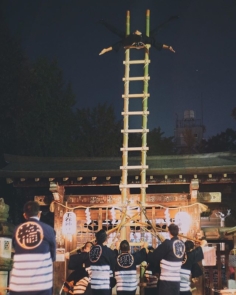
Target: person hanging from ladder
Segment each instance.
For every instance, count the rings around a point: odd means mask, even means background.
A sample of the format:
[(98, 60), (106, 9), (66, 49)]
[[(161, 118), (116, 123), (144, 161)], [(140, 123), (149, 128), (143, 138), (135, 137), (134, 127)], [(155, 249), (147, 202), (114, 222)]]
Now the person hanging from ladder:
[(103, 55), (105, 53), (113, 50), (117, 52), (118, 51), (122, 48), (128, 49), (129, 48), (134, 48), (138, 49), (145, 48), (148, 44), (152, 46), (158, 50), (166, 49), (171, 51), (171, 52), (175, 53), (175, 51), (172, 46), (169, 46), (165, 44), (160, 43), (155, 39), (155, 35), (164, 25), (170, 21), (175, 19), (179, 17), (173, 16), (168, 20), (155, 28), (155, 29), (150, 32), (150, 36), (144, 35), (138, 30), (135, 30), (132, 34), (126, 35), (124, 31), (121, 31), (114, 26), (110, 24), (104, 20), (100, 20), (99, 23), (103, 25), (110, 31), (121, 38), (118, 42), (114, 43), (111, 47), (105, 48), (99, 53), (99, 55)]

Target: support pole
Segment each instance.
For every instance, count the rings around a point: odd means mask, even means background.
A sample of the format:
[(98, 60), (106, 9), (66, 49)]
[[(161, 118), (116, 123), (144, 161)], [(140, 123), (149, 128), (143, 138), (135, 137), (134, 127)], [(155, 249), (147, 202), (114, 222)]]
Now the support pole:
[[(144, 61), (145, 59), (144, 68), (144, 80), (143, 93), (144, 95), (142, 103), (143, 110), (144, 114), (142, 117), (142, 126), (143, 130), (147, 130), (147, 115), (145, 114), (148, 110), (148, 82), (149, 64), (148, 59), (149, 61), (149, 45), (145, 45), (147, 46), (147, 50), (145, 50), (145, 54)], [(146, 186), (145, 188), (146, 180), (146, 169), (147, 168), (141, 170), (141, 183), (140, 200), (141, 206), (146, 203)], [(141, 152), (141, 166), (146, 167), (146, 159), (147, 153), (146, 149), (147, 145), (147, 132), (143, 132), (142, 137), (142, 148), (143, 148)], [(141, 266), (140, 273), (140, 295), (144, 295), (145, 292), (143, 283), (144, 281), (144, 274), (145, 268)], [(146, 10), (146, 35), (149, 36), (150, 28), (150, 10)], [(144, 222), (146, 214), (145, 209), (140, 213), (141, 217), (141, 222)], [(143, 234), (145, 234), (141, 232), (141, 239), (143, 239)]]
[[(125, 69), (125, 73), (124, 94), (125, 94), (124, 101), (124, 120), (123, 147), (125, 149), (123, 152), (122, 159), (122, 163), (123, 167), (128, 166), (128, 132), (124, 132), (129, 129), (129, 117), (128, 113), (129, 109), (129, 100), (128, 96), (129, 92), (129, 79), (130, 67), (129, 63), (130, 57), (130, 50), (126, 48), (125, 55), (125, 62), (126, 60)], [(125, 187), (124, 186), (121, 190), (123, 210), (123, 215), (124, 213), (125, 207), (127, 203), (127, 194), (128, 196), (129, 189)], [(126, 35), (130, 35), (130, 11), (126, 11)], [(128, 172), (127, 169), (123, 169), (122, 172), (122, 183), (123, 185), (127, 185), (128, 176)], [(127, 239), (126, 234), (126, 227), (122, 227), (121, 230), (121, 240)]]
[[(145, 56), (144, 75), (144, 86), (143, 91), (144, 97), (142, 103), (143, 108), (143, 112), (147, 112), (148, 110), (148, 80), (149, 64), (148, 59), (149, 61), (149, 44), (148, 46), (147, 44), (148, 48), (145, 52)], [(141, 172), (141, 184), (143, 185), (141, 188), (141, 192), (140, 201), (142, 205), (146, 202), (146, 189), (144, 186), (146, 183), (146, 169), (142, 169)], [(141, 164), (144, 168), (146, 165), (146, 149), (145, 149), (147, 145), (147, 134), (145, 131), (142, 135), (142, 146), (143, 150), (141, 152)], [(146, 35), (149, 36), (150, 28), (150, 10), (146, 10)], [(147, 115), (143, 115), (142, 120), (142, 128), (147, 131)], [(142, 221), (143, 223), (144, 219), (144, 215), (142, 214), (141, 222)]]

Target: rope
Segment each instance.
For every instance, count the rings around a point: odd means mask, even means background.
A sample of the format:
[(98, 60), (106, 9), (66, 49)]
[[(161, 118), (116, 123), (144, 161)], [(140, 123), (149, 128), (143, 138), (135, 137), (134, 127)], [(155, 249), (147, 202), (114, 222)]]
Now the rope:
[[(126, 216), (127, 216), (130, 218), (122, 223), (120, 222), (121, 223), (117, 226), (107, 231), (107, 233), (108, 235), (112, 233), (123, 226), (131, 220), (135, 218), (139, 213), (140, 215), (140, 212), (137, 213), (132, 216), (131, 217), (126, 214)], [(83, 248), (84, 245), (80, 247), (72, 250), (73, 251), (68, 252), (71, 254), (82, 248)], [(91, 240), (88, 242), (93, 242), (97, 239), (95, 238)]]
[[(208, 207), (205, 205), (197, 202), (189, 205), (188, 205), (176, 207), (171, 207), (171, 208), (158, 204), (153, 205), (151, 204), (146, 205), (144, 204), (141, 206), (146, 207), (150, 207), (161, 208), (165, 209), (174, 210), (184, 208), (188, 208), (193, 206), (198, 205), (202, 208), (203, 211), (207, 209)], [(52, 201), (55, 203), (69, 210), (81, 209), (94, 208), (111, 208), (114, 206), (112, 205), (107, 206), (101, 205), (83, 206), (70, 207), (63, 204), (57, 201)], [(120, 204), (118, 204), (117, 203), (116, 208), (122, 207), (124, 205)], [(130, 207), (130, 208), (134, 208), (138, 206), (132, 206), (134, 207)]]

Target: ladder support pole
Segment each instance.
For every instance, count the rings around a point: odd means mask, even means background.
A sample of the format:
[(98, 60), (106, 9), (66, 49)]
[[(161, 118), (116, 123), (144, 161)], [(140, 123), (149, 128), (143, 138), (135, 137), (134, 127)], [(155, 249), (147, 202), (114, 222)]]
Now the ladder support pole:
[[(125, 52), (125, 63), (126, 61), (125, 70), (125, 78), (126, 80), (124, 84), (124, 95), (126, 96), (124, 99), (124, 111), (127, 115), (124, 115), (124, 129), (128, 129), (129, 127), (129, 115), (127, 114), (129, 110), (129, 97), (128, 99), (129, 91), (129, 77), (130, 67), (129, 63), (130, 57), (130, 51), (128, 48)], [(122, 184), (125, 186), (122, 188), (120, 187), (121, 191), (122, 201), (123, 208), (122, 209), (124, 215), (125, 210), (125, 206), (127, 202), (127, 198), (129, 190), (127, 186), (128, 175), (128, 171), (126, 170), (122, 170)], [(130, 11), (126, 11), (126, 35), (130, 35)], [(124, 152), (123, 150), (122, 161), (122, 165), (127, 167), (128, 163), (128, 152), (126, 149)], [(127, 149), (128, 147), (128, 140), (129, 134), (127, 133), (123, 133), (123, 148)], [(122, 227), (121, 230), (121, 240), (123, 240), (127, 239), (126, 234), (126, 227)]]
[[(149, 70), (149, 50), (145, 51), (145, 56), (144, 61), (145, 59), (144, 73), (144, 77), (148, 76)], [(150, 32), (150, 10), (146, 10), (146, 35), (149, 36)], [(140, 201), (143, 205), (146, 201), (146, 190), (145, 188), (141, 188), (141, 196)], [(146, 166), (146, 150), (142, 150), (141, 155), (141, 165)], [(146, 112), (148, 111), (148, 98), (149, 97), (145, 96), (142, 103), (143, 105), (143, 111)], [(147, 133), (143, 133), (142, 136), (142, 147), (146, 147), (147, 145)], [(142, 170), (141, 175), (141, 184), (145, 184), (146, 182), (146, 170)], [(143, 94), (146, 95), (148, 94), (148, 82), (146, 79), (144, 82)], [(143, 129), (147, 129), (147, 116), (143, 116), (142, 119), (142, 127)]]

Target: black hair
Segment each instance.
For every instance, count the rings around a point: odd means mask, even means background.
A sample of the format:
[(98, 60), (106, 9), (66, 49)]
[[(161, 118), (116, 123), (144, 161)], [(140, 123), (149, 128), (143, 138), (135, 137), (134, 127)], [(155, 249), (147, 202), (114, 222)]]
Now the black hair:
[(89, 241), (87, 242), (86, 242), (83, 248), (86, 248), (87, 246), (87, 245), (91, 244), (92, 247), (93, 245), (93, 243)]
[(120, 244), (120, 248), (121, 252), (128, 252), (130, 250), (130, 246), (128, 241), (127, 240), (123, 240)]
[(193, 249), (194, 249), (194, 243), (192, 241), (188, 240), (186, 240), (185, 243), (186, 252), (188, 252)]
[(169, 231), (172, 236), (176, 237), (178, 235), (179, 231), (179, 229), (177, 225), (173, 223), (169, 225), (168, 228)]
[(97, 243), (99, 244), (103, 244), (106, 240), (107, 238), (107, 234), (105, 230), (103, 229), (100, 230), (95, 234)]
[(40, 210), (40, 206), (39, 206), (38, 202), (34, 201), (27, 201), (29, 202), (25, 203), (24, 208), (23, 207), (24, 213), (28, 216), (26, 217), (30, 217), (37, 216)]
[(148, 249), (150, 251), (154, 251), (154, 248), (152, 246), (148, 246), (147, 250)]

